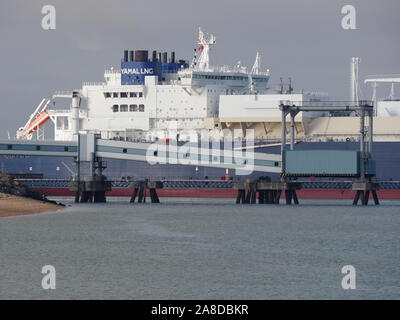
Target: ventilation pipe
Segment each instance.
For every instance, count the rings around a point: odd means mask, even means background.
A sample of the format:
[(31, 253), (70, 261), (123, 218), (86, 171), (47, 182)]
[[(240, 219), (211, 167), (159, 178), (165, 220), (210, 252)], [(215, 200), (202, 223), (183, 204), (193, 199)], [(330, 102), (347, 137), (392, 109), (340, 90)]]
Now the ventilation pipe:
[(72, 94), (72, 102), (71, 106), (72, 120), (72, 128), (73, 138), (74, 140), (77, 139), (79, 132), (79, 114), (80, 96), (79, 92), (75, 91)]
[(359, 83), (358, 85), (359, 64), (362, 60), (358, 57), (352, 57), (351, 61), (350, 80), (350, 101), (354, 103), (358, 104), (359, 100)]

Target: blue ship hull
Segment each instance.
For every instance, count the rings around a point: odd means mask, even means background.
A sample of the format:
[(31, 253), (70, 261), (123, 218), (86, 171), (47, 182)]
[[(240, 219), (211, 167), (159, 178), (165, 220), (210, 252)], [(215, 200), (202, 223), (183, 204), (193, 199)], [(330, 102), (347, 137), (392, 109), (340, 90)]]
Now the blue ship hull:
[[(104, 159), (107, 163), (107, 169), (103, 172), (109, 180), (116, 180), (127, 179), (138, 180), (147, 178), (152, 179), (220, 179), (226, 175), (225, 169), (209, 168), (192, 166), (174, 165), (151, 165), (145, 162), (109, 159)], [(62, 163), (63, 162), (74, 171), (76, 171), (75, 164), (72, 158), (52, 157), (28, 156), (3, 156), (0, 156), (0, 171), (7, 173), (20, 174), (43, 174), (43, 178), (54, 179), (69, 179), (71, 174)], [(400, 181), (400, 142), (374, 142), (372, 156), (376, 163), (376, 176), (378, 180), (387, 181)], [(336, 149), (351, 150), (359, 150), (359, 143), (355, 142), (300, 142), (295, 145), (296, 150)], [(265, 175), (267, 173), (255, 172), (247, 176), (239, 175), (235, 175), (235, 170), (229, 170), (229, 176), (234, 180), (254, 179)], [(256, 152), (276, 153), (280, 152), (280, 145), (274, 145), (267, 147), (257, 148)], [(89, 174), (89, 168), (83, 168), (83, 173)], [(278, 174), (267, 174), (273, 178), (278, 178)]]

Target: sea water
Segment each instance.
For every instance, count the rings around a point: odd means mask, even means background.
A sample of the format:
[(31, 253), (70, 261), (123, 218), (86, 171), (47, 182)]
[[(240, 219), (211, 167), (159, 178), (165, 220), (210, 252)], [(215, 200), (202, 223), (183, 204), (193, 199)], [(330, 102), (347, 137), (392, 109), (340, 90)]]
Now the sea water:
[[(110, 199), (106, 204), (73, 204), (70, 199), (64, 199), (68, 205), (63, 211), (5, 218), (0, 218), (0, 299), (400, 299), (400, 201), (383, 201), (380, 206), (352, 206), (351, 201), (321, 200), (301, 200), (301, 206), (271, 205), (235, 205), (233, 199), (161, 199), (161, 204), (130, 204), (127, 198)], [(55, 267), (56, 289), (42, 289), (42, 267), (48, 265)], [(355, 272), (355, 289), (344, 289), (342, 267), (352, 265)]]

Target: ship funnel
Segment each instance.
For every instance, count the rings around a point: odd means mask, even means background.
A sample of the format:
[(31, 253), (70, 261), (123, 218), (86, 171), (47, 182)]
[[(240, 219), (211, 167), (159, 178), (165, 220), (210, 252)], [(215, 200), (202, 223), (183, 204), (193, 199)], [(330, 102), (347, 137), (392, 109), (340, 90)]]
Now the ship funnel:
[(153, 62), (157, 62), (157, 52), (154, 50), (152, 53), (152, 60)]
[(128, 50), (124, 50), (124, 54), (123, 59), (124, 62), (128, 62)]
[(132, 50), (130, 51), (129, 52), (129, 61), (132, 62), (134, 61), (134, 51)]
[(162, 55), (162, 63), (167, 63), (168, 62), (167, 59), (167, 52), (163, 52)]
[(136, 50), (135, 53), (135, 61), (138, 62), (147, 62), (148, 60), (148, 51), (146, 50)]
[(171, 63), (175, 63), (175, 52), (171, 52)]

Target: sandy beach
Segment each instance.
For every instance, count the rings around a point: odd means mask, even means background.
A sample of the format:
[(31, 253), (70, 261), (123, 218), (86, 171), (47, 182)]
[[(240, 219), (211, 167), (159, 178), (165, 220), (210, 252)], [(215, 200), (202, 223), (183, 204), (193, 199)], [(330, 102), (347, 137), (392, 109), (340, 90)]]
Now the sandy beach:
[(64, 207), (58, 205), (28, 198), (11, 195), (10, 194), (0, 193), (0, 218), (5, 217), (37, 213), (52, 211), (58, 211)]

